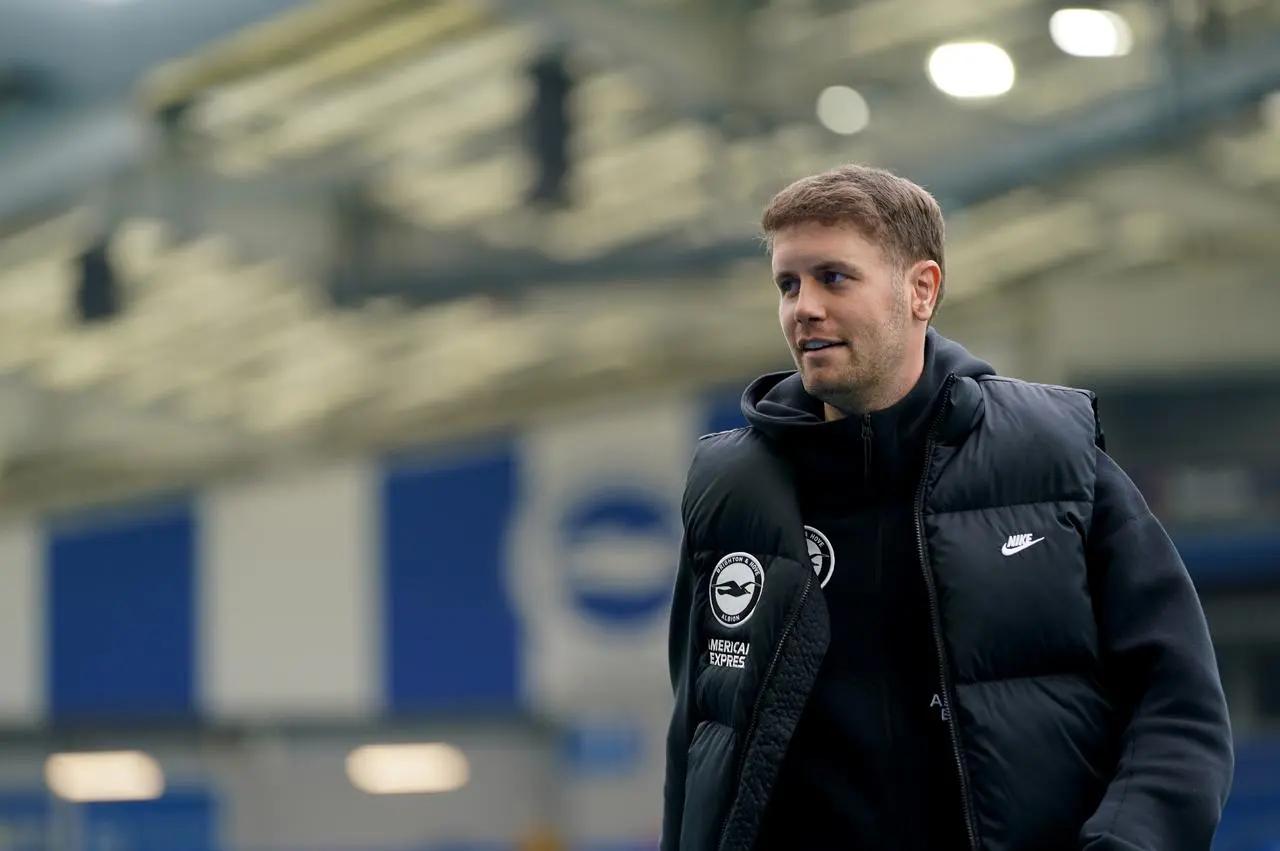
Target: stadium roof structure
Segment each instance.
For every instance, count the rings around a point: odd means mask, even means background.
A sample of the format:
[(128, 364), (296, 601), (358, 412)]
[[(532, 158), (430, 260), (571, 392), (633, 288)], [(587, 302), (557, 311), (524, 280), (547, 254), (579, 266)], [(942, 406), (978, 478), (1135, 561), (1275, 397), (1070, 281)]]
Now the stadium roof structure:
[[(754, 227), (761, 204), (788, 179), (844, 161), (888, 165), (931, 187), (951, 213), (948, 320), (1051, 377), (1125, 369), (1215, 368), (1280, 355), (1266, 312), (1280, 241), (1280, 20), (1280, 3), (1210, 4), (1198, 19), (1163, 18), (1150, 3), (1115, 4), (1129, 41), (1112, 56), (1069, 56), (1039, 0), (816, 1), (354, 0), (306, 5), (282, 0), (153, 6), (153, 1), (21, 0), (0, 36), (12, 106), (0, 115), (0, 393), (0, 506), (21, 507), (190, 482), (247, 468), (437, 439), (503, 426), (542, 406), (601, 392), (715, 383), (784, 362)], [(575, 73), (572, 205), (535, 211), (522, 202), (533, 170), (524, 127), (531, 96), (527, 65), (546, 50), (564, 50)], [(995, 44), (1017, 69), (1006, 93), (974, 99), (945, 94), (928, 59), (943, 44)], [(72, 318), (76, 257), (106, 234), (124, 304), (114, 320), (84, 325)], [(1224, 336), (1213, 320), (1241, 302), (1256, 306)]]

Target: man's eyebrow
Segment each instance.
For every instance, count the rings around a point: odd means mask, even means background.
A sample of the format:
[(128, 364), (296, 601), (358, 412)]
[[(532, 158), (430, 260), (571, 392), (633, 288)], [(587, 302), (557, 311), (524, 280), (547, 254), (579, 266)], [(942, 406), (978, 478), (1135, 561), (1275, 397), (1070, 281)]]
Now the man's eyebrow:
[[(833, 259), (821, 259), (812, 261), (807, 264), (799, 264), (805, 270), (811, 272), (817, 272), (834, 270), (839, 271), (845, 271), (857, 274), (861, 273), (861, 268), (858, 264), (848, 261)], [(777, 280), (783, 277), (797, 274), (791, 267), (783, 267), (773, 273), (773, 278)]]
[(811, 268), (815, 271), (840, 270), (846, 270), (853, 271), (858, 269), (857, 265), (845, 261), (837, 260), (825, 260), (816, 264)]

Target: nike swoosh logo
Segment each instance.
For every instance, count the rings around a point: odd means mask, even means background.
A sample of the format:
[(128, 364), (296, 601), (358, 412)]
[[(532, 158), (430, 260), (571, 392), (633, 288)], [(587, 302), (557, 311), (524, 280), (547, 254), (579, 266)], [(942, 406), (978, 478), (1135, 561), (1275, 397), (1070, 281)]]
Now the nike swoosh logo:
[(1043, 537), (1017, 544), (1013, 546), (1006, 544), (1002, 546), (1001, 551), (1002, 555), (1007, 556), (1012, 556), (1037, 544), (1043, 541)]

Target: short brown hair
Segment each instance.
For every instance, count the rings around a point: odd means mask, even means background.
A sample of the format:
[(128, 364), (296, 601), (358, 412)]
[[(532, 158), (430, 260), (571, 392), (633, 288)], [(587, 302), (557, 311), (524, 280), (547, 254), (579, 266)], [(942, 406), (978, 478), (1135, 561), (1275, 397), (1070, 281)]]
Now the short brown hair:
[(904, 267), (921, 260), (934, 260), (943, 272), (937, 302), (941, 304), (945, 282), (945, 222), (940, 206), (934, 197), (921, 186), (885, 170), (861, 165), (846, 165), (798, 180), (778, 192), (766, 207), (761, 222), (767, 244), (771, 247), (774, 235), (781, 230), (802, 224), (851, 225), (882, 247), (892, 261)]

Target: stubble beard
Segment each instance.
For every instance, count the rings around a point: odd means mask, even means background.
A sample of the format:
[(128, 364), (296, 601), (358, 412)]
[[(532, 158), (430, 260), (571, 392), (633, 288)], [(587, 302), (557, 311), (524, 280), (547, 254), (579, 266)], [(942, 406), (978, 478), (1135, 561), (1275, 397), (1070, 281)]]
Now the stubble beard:
[(906, 356), (907, 342), (906, 331), (910, 315), (909, 307), (905, 303), (880, 328), (879, 337), (870, 348), (854, 349), (851, 345), (847, 350), (850, 362), (829, 379), (814, 382), (799, 363), (803, 385), (809, 394), (847, 416), (856, 416), (889, 408), (902, 397), (897, 380)]

